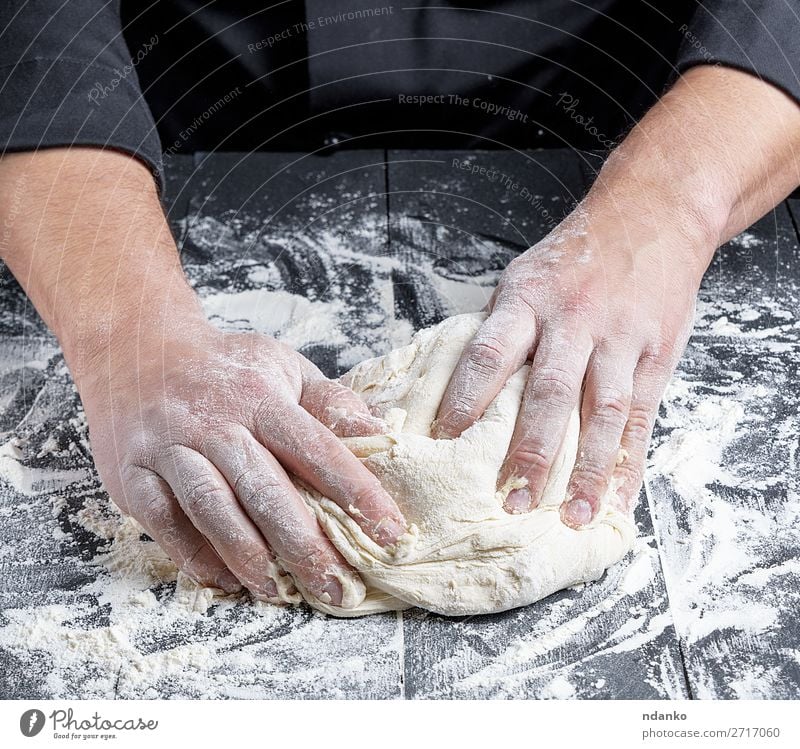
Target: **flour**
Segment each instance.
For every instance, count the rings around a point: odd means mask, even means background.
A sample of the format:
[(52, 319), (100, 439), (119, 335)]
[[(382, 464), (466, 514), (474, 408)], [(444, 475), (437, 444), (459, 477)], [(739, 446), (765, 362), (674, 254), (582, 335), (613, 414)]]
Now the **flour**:
[[(226, 597), (188, 581), (133, 520), (122, 520), (100, 487), (92, 466), (85, 419), (58, 348), (49, 334), (0, 340), (0, 368), (4, 375), (3, 401), (9, 432), (0, 436), (0, 512), (4, 530), (0, 561), (13, 560), (5, 575), (0, 616), (0, 645), (17, 687), (30, 697), (147, 698), (165, 694), (188, 698), (399, 696), (402, 627), (394, 615), (343, 625), (309, 609), (279, 608), (250, 600), (247, 596)], [(240, 236), (225, 223), (209, 219), (186, 227), (192, 249), (185, 254), (186, 269), (212, 319), (223, 327), (275, 333), (289, 344), (313, 354), (331, 374), (409, 340), (412, 330), (407, 321), (395, 319), (388, 275), (397, 263), (370, 253), (377, 229), (371, 222), (352, 222), (349, 243), (332, 235), (304, 237), (301, 258), (319, 258), (321, 284), (286, 292), (284, 261), (292, 234), (272, 233), (267, 250), (261, 240), (254, 240), (259, 262), (247, 263)], [(346, 288), (354, 265), (362, 266), (371, 279), (361, 290)], [(212, 248), (218, 253), (212, 269), (197, 257)], [(47, 579), (46, 590), (31, 589), (30, 580)]]
[(345, 306), (341, 303), (311, 302), (302, 297), (282, 291), (266, 291), (254, 289), (232, 293), (220, 293), (202, 298), (203, 307), (209, 319), (221, 328), (227, 330), (257, 330), (271, 336), (277, 336), (289, 346), (296, 347), (317, 343), (345, 344), (346, 340), (338, 323)]
[(705, 662), (692, 661), (701, 677), (696, 693), (701, 697), (725, 695), (742, 699), (787, 693), (782, 671), (789, 659), (800, 654), (790, 635), (794, 624), (785, 620), (789, 611), (800, 609), (800, 595), (792, 581), (797, 567), (791, 556), (800, 545), (800, 491), (797, 468), (797, 446), (800, 441), (796, 379), (800, 363), (800, 327), (795, 316), (767, 296), (754, 300), (736, 300), (737, 290), (719, 286), (699, 304), (695, 336), (664, 398), (647, 472), (648, 499), (657, 521), (659, 547), (676, 629), (692, 659), (695, 647), (704, 653)]
[[(45, 653), (48, 658), (43, 687), (51, 698), (75, 695), (77, 689), (82, 697), (153, 697), (179, 677), (178, 694), (185, 697), (230, 697), (261, 694), (280, 695), (283, 681), (291, 685), (286, 696), (315, 692), (326, 684), (332, 696), (352, 685), (364, 668), (363, 659), (381, 658), (385, 637), (378, 637), (378, 646), (355, 647), (356, 633), (332, 632), (324, 616), (305, 614), (298, 619), (291, 611), (239, 597), (223, 597), (219, 591), (199, 587), (185, 577), (132, 520), (119, 517), (110, 505), (70, 515), (73, 529), (108, 534), (115, 525), (114, 539), (102, 546), (85, 571), (96, 576), (80, 587), (80, 595), (64, 603), (38, 604), (6, 609), (0, 632), (0, 645), (27, 658), (29, 653)], [(283, 628), (284, 636), (270, 640), (272, 654), (268, 663), (259, 654), (264, 638)], [(381, 690), (372, 676), (364, 675), (361, 687)], [(378, 636), (385, 626), (361, 628)], [(64, 517), (64, 509), (54, 505), (59, 516)]]
[[(213, 698), (403, 697), (405, 668), (414, 673), (422, 697), (516, 697), (532, 693), (558, 696), (618, 693), (686, 697), (675, 641), (676, 630), (697, 679), (696, 696), (758, 697), (786, 694), (787, 678), (781, 669), (800, 660), (785, 617), (799, 609), (796, 563), (785, 551), (800, 548), (800, 491), (798, 487), (798, 291), (783, 291), (780, 303), (764, 287), (749, 295), (725, 278), (702, 293), (694, 338), (663, 403), (647, 474), (648, 504), (660, 520), (654, 537), (645, 532), (631, 555), (595, 583), (560, 592), (531, 607), (489, 617), (442, 619), (414, 611), (341, 622), (303, 608), (277, 608), (242, 597), (222, 597), (187, 581), (136, 526), (116, 515), (94, 476), (82, 412), (55, 342), (30, 313), (17, 321), (20, 334), (0, 338), (5, 435), (0, 436), (0, 510), (4, 531), (0, 559), (4, 565), (0, 640), (15, 686), (29, 697)], [(224, 326), (270, 330), (271, 293), (317, 319), (326, 337), (337, 339), (329, 358), (313, 352), (330, 375), (408, 342), (414, 327), (396, 311), (391, 278), (399, 263), (370, 249), (381, 242), (378, 225), (353, 221), (352, 243), (326, 230), (304, 235), (295, 254), (289, 229), (260, 233), (244, 225), (210, 218), (187, 222), (186, 270), (208, 308)], [(421, 295), (439, 317), (478, 309), (499, 272), (488, 270), (470, 287), (470, 272), (442, 274), (434, 256), (419, 261), (420, 275), (438, 279), (447, 301)], [(323, 282), (303, 285), (282, 264), (284, 259), (319, 261)], [(472, 241), (464, 254), (492, 253), (500, 260), (484, 260), (487, 269), (508, 262), (508, 247)], [(317, 347), (322, 336), (291, 317), (298, 347)], [(361, 285), (345, 286), (349, 267), (364, 272)], [(621, 659), (632, 670), (617, 674)]]

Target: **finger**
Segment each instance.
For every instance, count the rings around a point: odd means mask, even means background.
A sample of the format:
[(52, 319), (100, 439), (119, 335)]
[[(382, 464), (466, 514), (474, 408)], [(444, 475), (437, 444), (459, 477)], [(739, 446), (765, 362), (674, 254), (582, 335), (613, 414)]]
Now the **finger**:
[(135, 508), (135, 517), (145, 530), (182, 571), (201, 585), (219, 588), (229, 593), (241, 590), (241, 583), (227, 568), (224, 563), (202, 535), (192, 524), (180, 507), (167, 482), (143, 467), (126, 488), (129, 506)]
[(566, 525), (578, 529), (590, 523), (599, 509), (601, 499), (608, 488), (619, 454), (622, 435), (630, 414), (633, 373), (637, 358), (627, 350), (602, 348), (595, 351), (587, 373), (581, 409), (581, 431), (576, 462), (567, 487), (567, 500), (561, 508), (561, 518)]
[(256, 422), (255, 436), (278, 460), (286, 468), (344, 509), (374, 541), (383, 546), (395, 544), (407, 531), (407, 525), (398, 507), (374, 475), (370, 473), (333, 433), (302, 408), (297, 407), (280, 407), (273, 411), (260, 414)]
[(159, 460), (158, 470), (171, 487), (180, 506), (197, 529), (203, 534), (231, 571), (255, 596), (272, 601), (278, 601), (280, 574), (274, 555), (256, 527), (244, 512), (221, 474), (205, 457), (186, 447), (179, 446), (172, 449)]
[(500, 286), (495, 286), (495, 287), (489, 299), (482, 309), (482, 311), (488, 314), (492, 312), (497, 301), (500, 289)]
[(283, 565), (303, 588), (322, 601), (337, 606), (354, 607), (363, 601), (363, 585), (359, 577), (350, 567), (324, 534), (315, 518), (277, 460), (243, 428), (233, 431), (222, 439), (209, 444), (205, 450), (206, 455), (220, 471), (234, 491), (242, 507), (261, 532)]
[(369, 436), (388, 433), (389, 428), (385, 421), (371, 414), (367, 406), (356, 393), (340, 383), (326, 378), (312, 364), (304, 379), (300, 403), (302, 407), (339, 437)]
[(592, 343), (589, 337), (576, 332), (571, 324), (565, 329), (562, 325), (557, 333), (544, 333), (535, 353), (508, 454), (499, 477), (500, 490), (521, 478), (523, 485), (508, 492), (504, 505), (506, 511), (513, 513), (526, 512), (538, 506), (547, 484), (551, 469), (562, 445), (572, 412), (578, 405), (587, 362), (591, 353)]
[(618, 487), (617, 492), (621, 504), (619, 509), (624, 512), (630, 512), (637, 498), (644, 476), (644, 469), (652, 432), (661, 399), (670, 377), (670, 367), (659, 363), (648, 357), (643, 357), (639, 362), (633, 376), (633, 390), (630, 410), (621, 441), (623, 460), (616, 465), (613, 476)]
[(536, 335), (536, 323), (531, 307), (521, 304), (512, 308), (498, 304), (495, 310), (481, 326), (472, 340), (464, 349), (447, 387), (431, 431), (434, 438), (454, 438), (459, 436), (479, 418), (502, 389), (511, 375), (523, 365), (533, 348)]

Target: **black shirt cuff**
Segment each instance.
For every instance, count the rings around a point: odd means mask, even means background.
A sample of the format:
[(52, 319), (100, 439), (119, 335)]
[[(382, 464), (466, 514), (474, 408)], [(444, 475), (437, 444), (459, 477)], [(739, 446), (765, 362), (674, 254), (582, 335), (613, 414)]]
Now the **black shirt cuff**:
[(160, 141), (150, 111), (139, 90), (124, 77), (126, 71), (60, 57), (53, 60), (40, 58), (22, 61), (10, 69), (0, 70), (0, 78), (3, 82), (3, 105), (0, 111), (0, 149), (7, 151), (33, 150), (49, 147), (92, 146), (126, 151), (141, 160), (150, 168), (161, 189), (163, 183)]
[(750, 73), (776, 86), (800, 103), (800, 2), (792, 0), (707, 0), (701, 4), (691, 21), (679, 28), (683, 35), (676, 66), (679, 74), (696, 65), (723, 65)]

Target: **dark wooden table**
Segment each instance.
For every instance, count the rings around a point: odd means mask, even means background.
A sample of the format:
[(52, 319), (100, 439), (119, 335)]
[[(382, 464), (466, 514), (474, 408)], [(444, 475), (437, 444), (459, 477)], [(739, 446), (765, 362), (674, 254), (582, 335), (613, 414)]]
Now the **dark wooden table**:
[[(109, 516), (106, 498), (93, 472), (82, 411), (56, 343), (5, 270), (0, 297), (0, 442), (0, 697), (136, 697), (557, 698), (799, 697), (800, 691), (798, 556), (800, 501), (797, 472), (800, 278), (799, 204), (789, 200), (719, 252), (703, 283), (694, 336), (661, 409), (649, 474), (637, 512), (641, 541), (637, 550), (596, 583), (559, 593), (531, 606), (496, 616), (449, 619), (415, 610), (351, 621), (330, 619), (305, 608), (268, 610), (244, 600), (194, 607), (174, 581), (127, 578), (101, 521)], [(167, 204), (186, 270), (212, 318), (223, 327), (258, 330), (282, 336), (331, 376), (405, 341), (413, 330), (483, 305), (507, 262), (546, 234), (586, 191), (599, 164), (597, 157), (562, 151), (469, 153), (377, 150), (316, 155), (227, 153), (170, 159)], [(155, 553), (146, 537), (140, 538), (142, 553)]]

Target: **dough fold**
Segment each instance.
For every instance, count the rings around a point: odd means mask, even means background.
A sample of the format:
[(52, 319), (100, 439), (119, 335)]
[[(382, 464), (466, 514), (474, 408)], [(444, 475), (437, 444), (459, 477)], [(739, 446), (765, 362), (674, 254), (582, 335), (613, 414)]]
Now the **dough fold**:
[(393, 497), (414, 529), (393, 553), (377, 546), (344, 511), (333, 502), (300, 485), (300, 492), (337, 548), (359, 572), (367, 588), (362, 603), (346, 611), (308, 597), (310, 605), (336, 616), (354, 616), (418, 606), (445, 615), (472, 615), (492, 613), (527, 605), (565, 587), (599, 578), (607, 568), (621, 559), (632, 547), (637, 532), (631, 518), (615, 509), (610, 488), (592, 525), (578, 532), (560, 522), (559, 509), (575, 459), (579, 429), (579, 415), (574, 412), (539, 508), (527, 514), (509, 515), (502, 508), (503, 495), (496, 488), (498, 473), (510, 443), (529, 367), (518, 370), (477, 423), (455, 440), (433, 440), (429, 432), (450, 377), (465, 345), (471, 340), (485, 316), (481, 314), (458, 315), (417, 333), (409, 345), (358, 365), (341, 379), (392, 424), (393, 432), (384, 436), (344, 440)]

